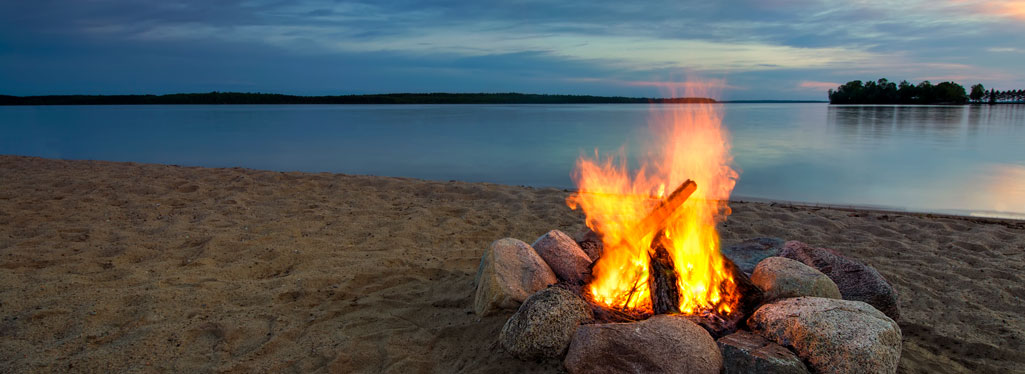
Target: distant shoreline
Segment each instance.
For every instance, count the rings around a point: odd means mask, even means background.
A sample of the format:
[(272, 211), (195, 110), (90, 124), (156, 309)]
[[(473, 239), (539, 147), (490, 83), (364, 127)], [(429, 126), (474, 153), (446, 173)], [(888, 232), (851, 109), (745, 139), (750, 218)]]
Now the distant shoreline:
[(823, 100), (718, 100), (700, 97), (658, 98), (612, 96), (527, 94), (517, 93), (411, 93), (321, 96), (306, 96), (260, 93), (212, 92), (208, 93), (188, 93), (157, 95), (60, 95), (20, 96), (0, 95), (0, 106), (103, 105), (241, 105), (264, 104), (270, 105), (307, 104), (665, 104), (718, 103), (829, 103)]
[(153, 105), (208, 104), (228, 105), (241, 104), (593, 104), (597, 103), (604, 104), (641, 103), (650, 104), (707, 103), (720, 103), (714, 99), (700, 97), (654, 98), (611, 96), (531, 94), (513, 93), (406, 93), (359, 95), (306, 96), (260, 93), (211, 92), (209, 93), (188, 93), (157, 95), (66, 95), (18, 96), (0, 95), (0, 105), (14, 106), (37, 105)]

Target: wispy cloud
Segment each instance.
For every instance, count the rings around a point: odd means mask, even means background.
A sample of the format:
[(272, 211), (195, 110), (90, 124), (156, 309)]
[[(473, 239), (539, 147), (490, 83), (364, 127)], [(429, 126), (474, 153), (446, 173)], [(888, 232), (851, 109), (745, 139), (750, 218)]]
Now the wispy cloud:
[[(897, 80), (921, 77), (963, 77), (967, 80), (999, 77), (1009, 84), (1025, 81), (1018, 67), (1025, 43), (1024, 0), (992, 1), (970, 0), (909, 0), (898, 2), (868, 0), (726, 0), (718, 2), (687, 0), (628, 3), (610, 0), (482, 3), (468, 2), (361, 1), (305, 0), (287, 2), (254, 0), (75, 1), (38, 0), (0, 2), (0, 87), (35, 76), (78, 73), (83, 86), (101, 73), (130, 82), (129, 74), (113, 75), (101, 60), (108, 55), (108, 66), (122, 61), (135, 76), (159, 74), (152, 56), (170, 56), (182, 80), (194, 75), (240, 75), (238, 81), (271, 82), (286, 74), (307, 75), (314, 66), (344, 78), (319, 80), (317, 84), (367, 92), (387, 85), (356, 86), (348, 71), (359, 71), (365, 76), (389, 77), (401, 73), (420, 76), (410, 87), (437, 87), (433, 90), (490, 89), (552, 90), (552, 82), (563, 82), (566, 91), (583, 88), (609, 92), (637, 92), (661, 90), (667, 84), (654, 84), (688, 72), (727, 80), (723, 92), (768, 96), (779, 94), (808, 95), (847, 80), (884, 76)], [(59, 58), (62, 54), (96, 60), (95, 71), (81, 70), (86, 64)], [(223, 67), (235, 70), (215, 74), (211, 69)], [(332, 68), (345, 65), (345, 74)]]
[(797, 86), (804, 89), (814, 89), (819, 91), (837, 88), (841, 84), (832, 82), (812, 81), (801, 81)]
[(959, 8), (975, 14), (979, 14), (987, 16), (999, 17), (1021, 21), (1025, 21), (1025, 0), (948, 0), (949, 2), (959, 6)]
[(510, 35), (509, 25), (491, 24), (461, 25), (444, 28), (423, 29), (414, 34), (358, 36), (359, 30), (341, 26), (303, 26), (261, 25), (221, 27), (189, 23), (157, 26), (129, 36), (133, 39), (152, 41), (159, 40), (194, 40), (257, 41), (287, 49), (310, 49), (310, 44), (315, 45), (317, 52), (397, 52), (422, 55), (433, 54), (448, 54), (462, 56), (482, 56), (534, 51), (570, 59), (597, 61), (619, 69), (640, 70), (663, 69), (682, 69), (720, 72), (815, 68), (841, 68), (845, 66), (861, 66), (872, 61), (884, 60), (885, 56), (851, 47), (799, 47), (757, 42), (739, 42), (609, 35), (556, 34), (545, 32), (521, 32)]
[(989, 52), (1000, 53), (1025, 53), (1025, 49), (1010, 47), (990, 47), (992, 48), (988, 48), (985, 50)]
[(689, 75), (686, 81), (677, 81), (671, 80), (661, 81), (639, 80), (624, 80), (604, 78), (584, 77), (575, 77), (563, 79), (567, 82), (574, 82), (606, 84), (627, 87), (649, 87), (656, 88), (666, 95), (671, 96), (677, 96), (681, 95), (696, 96), (689, 93), (697, 92), (709, 95), (720, 93), (724, 90), (744, 90), (744, 87), (729, 84), (726, 79), (705, 77), (697, 75)]

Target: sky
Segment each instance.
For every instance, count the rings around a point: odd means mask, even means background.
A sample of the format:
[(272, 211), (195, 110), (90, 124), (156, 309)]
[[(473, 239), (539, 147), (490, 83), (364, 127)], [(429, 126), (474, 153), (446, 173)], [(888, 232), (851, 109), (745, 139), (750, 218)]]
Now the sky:
[(121, 0), (0, 0), (0, 95), (125, 94), (231, 91), (318, 95), (412, 92), (508, 92), (665, 97), (696, 79), (716, 84), (715, 98), (730, 100), (769, 99), (826, 100), (826, 90), (851, 80), (957, 81), (967, 87), (978, 82), (995, 89), (1025, 89), (1025, 1), (931, 0), (875, 1), (847, 0), (682, 1), (648, 2), (589, 0), (533, 1), (403, 1)]

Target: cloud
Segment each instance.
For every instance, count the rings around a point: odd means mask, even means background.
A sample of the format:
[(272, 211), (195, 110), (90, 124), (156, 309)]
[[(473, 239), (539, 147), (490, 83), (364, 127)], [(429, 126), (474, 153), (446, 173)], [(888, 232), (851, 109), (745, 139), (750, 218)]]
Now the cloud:
[(1019, 48), (1009, 47), (990, 47), (992, 48), (988, 48), (985, 50), (989, 52), (1000, 53), (1025, 53), (1025, 50)]
[(1009, 82), (1014, 80), (1017, 76), (1002, 72), (979, 72), (968, 72), (960, 74), (934, 75), (926, 75), (917, 77), (916, 80), (928, 80), (934, 82), (951, 81), (963, 84), (973, 84), (980, 80), (995, 82)]
[(444, 28), (425, 28), (411, 34), (401, 33), (366, 35), (364, 31), (342, 26), (294, 25), (259, 25), (215, 26), (197, 23), (156, 25), (126, 36), (131, 40), (161, 41), (219, 40), (226, 42), (258, 42), (299, 53), (358, 52), (398, 52), (415, 55), (446, 54), (465, 56), (482, 56), (533, 51), (546, 53), (568, 59), (599, 61), (616, 68), (633, 70), (678, 69), (721, 72), (854, 66), (882, 60), (885, 56), (851, 47), (799, 47), (752, 41), (720, 41), (642, 36), (558, 34), (547, 32), (510, 32), (505, 24), (465, 24)]
[(1005, 18), (1018, 21), (1025, 21), (1025, 0), (947, 0), (951, 3), (969, 12), (981, 15)]
[(842, 84), (832, 82), (810, 81), (801, 81), (798, 85), (799, 88), (808, 89), (814, 89), (819, 91), (831, 89), (834, 89), (840, 86)]
[(720, 99), (724, 90), (745, 90), (745, 87), (729, 84), (726, 79), (704, 77), (694, 74), (690, 74), (685, 81), (679, 81), (669, 80), (661, 81), (639, 80), (624, 80), (604, 78), (582, 77), (567, 78), (564, 80), (570, 82), (593, 83), (626, 87), (649, 87), (658, 89), (661, 95), (667, 97), (708, 97)]
[[(609, 0), (503, 3), (330, 0), (271, 1), (265, 0), (121, 0), (87, 1), (36, 0), (0, 2), (0, 68), (0, 87), (24, 87), (30, 77), (63, 76), (67, 82), (115, 82), (119, 77), (142, 76), (158, 87), (159, 66), (181, 72), (168, 86), (204, 86), (196, 76), (230, 76), (253, 87), (280, 87), (279, 77), (314, 73), (347, 77), (342, 81), (295, 79), (296, 91), (318, 92), (331, 85), (356, 93), (406, 87), (438, 91), (462, 89), (547, 91), (652, 95), (688, 73), (724, 80), (723, 94), (759, 95), (761, 99), (782, 95), (810, 95), (830, 83), (884, 76), (897, 80), (925, 76), (1003, 77), (1002, 85), (1025, 81), (1019, 68), (1025, 29), (1016, 12), (1025, 1), (929, 0), (886, 1), (790, 0), (659, 1), (636, 4)], [(384, 80), (376, 83), (336, 69), (342, 67)], [(404, 82), (387, 81), (401, 75)]]

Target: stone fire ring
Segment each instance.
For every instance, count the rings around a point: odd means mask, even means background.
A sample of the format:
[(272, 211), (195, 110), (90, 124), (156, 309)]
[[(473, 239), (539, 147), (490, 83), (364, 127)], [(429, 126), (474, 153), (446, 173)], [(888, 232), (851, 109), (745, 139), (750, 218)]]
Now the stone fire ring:
[(736, 331), (717, 339), (688, 316), (660, 314), (637, 322), (601, 323), (596, 320), (592, 305), (579, 296), (592, 263), (601, 253), (601, 242), (588, 230), (574, 238), (554, 229), (530, 244), (511, 238), (494, 241), (484, 254), (475, 279), (474, 311), (480, 316), (515, 310), (500, 333), (499, 341), (505, 352), (524, 360), (561, 359), (569, 373), (896, 373), (901, 351), (901, 332), (895, 320), (900, 318), (896, 292), (874, 268), (830, 249), (813, 247), (800, 242), (765, 237), (722, 248), (721, 252), (750, 277), (752, 283), (764, 293), (765, 299)]

